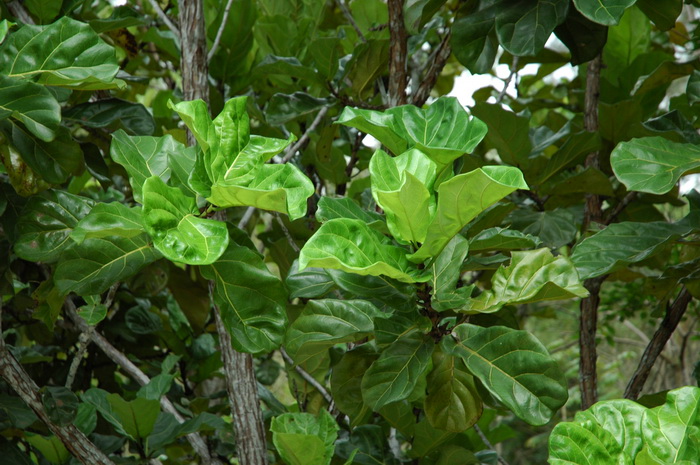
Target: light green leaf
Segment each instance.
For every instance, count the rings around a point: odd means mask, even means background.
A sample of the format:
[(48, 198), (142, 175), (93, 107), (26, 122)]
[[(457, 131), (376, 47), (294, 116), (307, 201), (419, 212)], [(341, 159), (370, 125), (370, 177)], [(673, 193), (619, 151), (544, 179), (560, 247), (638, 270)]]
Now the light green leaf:
[(555, 427), (551, 434), (549, 441), (549, 464), (554, 465), (632, 465), (633, 463), (630, 457), (624, 453), (621, 447), (614, 439), (610, 433), (601, 428), (591, 427), (587, 428), (577, 423), (569, 422), (562, 422)]
[[(642, 435), (641, 427), (643, 415), (646, 410), (642, 405), (627, 399), (617, 399), (597, 403), (585, 412), (581, 412), (580, 419), (586, 427), (600, 437), (599, 432), (593, 425), (604, 429), (612, 435), (625, 453), (631, 458), (635, 457), (642, 447)], [(578, 413), (575, 421), (579, 421)]]
[(30, 132), (40, 139), (48, 142), (54, 138), (61, 120), (61, 111), (57, 100), (47, 88), (29, 81), (0, 75), (0, 120), (11, 117), (21, 121)]
[(433, 370), (428, 377), (428, 393), (424, 404), (426, 416), (432, 426), (441, 430), (453, 432), (463, 432), (473, 426), (480, 417), (483, 409), (483, 404), (477, 392), (473, 377), (467, 371), (463, 361), (459, 358), (448, 355), (437, 349), (433, 354)]
[(33, 136), (27, 129), (17, 124), (12, 124), (12, 142), (19, 152), (26, 163), (48, 183), (57, 184), (63, 184), (71, 175), (80, 171), (83, 167), (83, 153), (79, 145), (72, 137), (69, 131), (64, 127), (59, 127), (54, 138), (51, 142), (46, 142)]
[(497, 250), (501, 250), (524, 249), (536, 247), (542, 242), (538, 237), (515, 230), (496, 227), (484, 230), (479, 233), (470, 240), (469, 246), (472, 251)]
[(115, 88), (117, 84), (114, 79), (119, 69), (114, 48), (106, 44), (89, 25), (65, 16), (48, 26), (24, 25), (17, 31), (10, 35), (0, 47), (0, 73), (19, 78), (34, 79), (41, 85), (60, 86), (89, 90)]
[(71, 245), (69, 238), (72, 230), (79, 224), (79, 220), (89, 213), (95, 202), (90, 199), (74, 195), (60, 190), (51, 190), (31, 198), (25, 206), (17, 224), (18, 237), (15, 243), (15, 253), (22, 259), (47, 263), (55, 262), (66, 248)]
[(109, 288), (114, 283), (134, 274), (146, 265), (158, 259), (160, 255), (150, 242), (147, 233), (132, 237), (126, 237), (114, 236), (87, 238), (80, 244), (74, 244), (61, 255), (54, 277), (56, 284), (60, 291), (64, 293), (73, 292), (80, 295), (89, 295), (100, 294)]
[(167, 258), (173, 261), (193, 265), (208, 265), (217, 260), (224, 252), (228, 246), (229, 236), (226, 224), (221, 221), (210, 219), (200, 218), (195, 198), (189, 197), (177, 188), (168, 187), (159, 176), (152, 176), (146, 180), (143, 186), (143, 222), (146, 230), (153, 239), (155, 247)]
[(110, 406), (114, 415), (122, 426), (124, 430), (131, 438), (138, 439), (142, 439), (148, 437), (153, 430), (154, 425), (160, 411), (160, 404), (158, 400), (147, 399), (138, 397), (131, 401), (127, 401), (117, 394), (107, 394), (106, 399)]
[(579, 11), (590, 20), (600, 24), (610, 26), (618, 24), (625, 10), (633, 5), (636, 0), (607, 0), (603, 1), (597, 0), (574, 0), (574, 4)]
[(521, 172), (517, 168), (504, 166), (487, 166), (464, 174), (459, 175), (441, 184), (438, 189), (438, 197), (437, 210), (429, 227), (426, 240), (418, 251), (409, 257), (411, 261), (419, 263), (427, 259), (438, 255), (450, 240), (465, 226), (480, 213), (488, 207), (518, 189), (528, 189)]
[(287, 331), (285, 339), (285, 346), (289, 354), (297, 364), (301, 364), (318, 354), (323, 353), (336, 344), (356, 341), (372, 335), (374, 328), (373, 319), (387, 316), (369, 302), (361, 300), (313, 300), (309, 301), (299, 317), (292, 323)]
[(682, 463), (686, 461), (693, 464), (700, 456), (700, 388), (688, 386), (670, 391), (667, 395), (665, 404), (646, 411), (642, 421), (642, 432), (650, 456), (663, 463)]
[(495, 26), (497, 35), (502, 47), (514, 55), (518, 56), (535, 55), (541, 51), (550, 37), (555, 27), (565, 20), (569, 5), (568, 0), (520, 0), (516, 2), (509, 2), (497, 13)]
[(533, 425), (541, 425), (547, 423), (568, 398), (567, 384), (555, 361), (548, 353), (544, 346), (530, 333), (499, 326), (485, 328), (469, 324), (461, 324), (454, 329), (451, 337), (444, 337), (441, 343), (442, 350), (446, 353), (462, 358), (471, 374), (478, 378), (490, 393), (520, 418)]
[(91, 303), (81, 307), (77, 311), (78, 315), (85, 320), (88, 325), (95, 326), (104, 319), (107, 315), (107, 307), (100, 303)]
[(6, 37), (8, 33), (10, 28), (16, 24), (14, 23), (13, 23), (7, 20), (8, 19), (4, 19), (0, 21), (0, 43), (2, 43)]
[(365, 133), (370, 134), (377, 139), (393, 153), (398, 154), (402, 153), (408, 149), (408, 142), (395, 130), (394, 119), (393, 115), (390, 111), (382, 112), (371, 110), (354, 108), (347, 106), (343, 110), (336, 123), (355, 128)]
[(432, 264), (431, 268), (432, 276), (431, 282), (433, 295), (431, 302), (433, 309), (439, 311), (461, 307), (470, 295), (474, 287), (467, 287), (456, 289), (461, 273), (461, 267), (467, 255), (469, 248), (469, 242), (458, 234), (451, 240)]
[(174, 377), (173, 375), (165, 374), (160, 374), (151, 378), (149, 382), (138, 390), (137, 397), (152, 400), (160, 401), (161, 398), (167, 394), (171, 387)]
[(645, 259), (659, 252), (668, 244), (689, 233), (692, 228), (679, 224), (674, 224), (663, 222), (640, 223), (636, 222), (624, 222), (612, 224), (576, 245), (570, 259), (575, 265), (582, 280), (604, 275)]
[(70, 238), (79, 244), (87, 238), (100, 237), (115, 235), (125, 237), (133, 237), (145, 232), (143, 221), (142, 210), (139, 206), (130, 208), (125, 205), (118, 202), (100, 203), (94, 206), (87, 215), (79, 221), (70, 234)]
[(429, 278), (406, 259), (406, 250), (400, 247), (394, 246), (387, 237), (372, 229), (360, 220), (340, 218), (325, 222), (306, 243), (300, 252), (299, 261), (299, 266), (301, 270), (309, 266), (336, 269), (362, 275), (385, 275), (403, 282), (420, 282), (425, 281)]
[(260, 256), (250, 249), (237, 245), (232, 242), (218, 261), (201, 269), (204, 277), (215, 281), (214, 300), (219, 307), (224, 324), (231, 334), (233, 347), (239, 351), (254, 354), (273, 351), (281, 344), (287, 324), (286, 311), (287, 296), (281, 281), (268, 270)]
[(248, 144), (244, 147), (236, 158), (228, 167), (225, 172), (216, 179), (235, 183), (239, 185), (244, 185), (252, 180), (256, 177), (256, 171), (264, 166), (263, 164), (284, 150), (295, 140), (295, 135), (290, 135), (289, 139), (278, 139), (251, 135)]
[(337, 218), (345, 218), (362, 220), (370, 226), (382, 232), (388, 232), (384, 218), (380, 214), (362, 209), (358, 204), (348, 197), (334, 198), (324, 196), (318, 201), (316, 213), (316, 219), (321, 223)]
[(325, 409), (321, 409), (318, 417), (308, 413), (286, 413), (272, 419), (270, 427), (275, 447), (284, 461), (290, 465), (328, 465), (332, 459), (339, 428), (334, 419)]
[(370, 367), (363, 377), (361, 386), (364, 402), (376, 411), (388, 404), (409, 398), (418, 384), (424, 380), (432, 365), (431, 358), (434, 347), (433, 340), (418, 331), (413, 331), (404, 335), (391, 344)]
[(55, 465), (60, 465), (68, 462), (71, 456), (70, 452), (65, 447), (59, 438), (55, 436), (44, 437), (33, 433), (29, 433), (26, 439), (33, 447), (40, 451), (47, 461)]
[(665, 194), (673, 188), (683, 174), (700, 166), (700, 147), (690, 144), (673, 142), (661, 137), (647, 137), (619, 143), (611, 155), (611, 165), (616, 176), (629, 190), (659, 194)]

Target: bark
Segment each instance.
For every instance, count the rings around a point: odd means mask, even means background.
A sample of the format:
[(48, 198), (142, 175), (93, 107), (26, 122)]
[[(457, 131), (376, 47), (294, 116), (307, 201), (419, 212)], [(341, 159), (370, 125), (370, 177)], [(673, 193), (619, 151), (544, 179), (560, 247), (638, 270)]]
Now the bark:
[(648, 344), (641, 358), (638, 366), (635, 372), (625, 390), (624, 397), (632, 400), (636, 400), (641, 392), (653, 366), (663, 350), (666, 344), (677, 327), (687, 309), (692, 297), (684, 286), (676, 299), (672, 303), (667, 306), (666, 313), (659, 327)]
[(412, 99), (413, 104), (420, 107), (427, 101), (431, 91), (435, 85), (438, 78), (451, 54), (451, 46), (450, 44), (451, 32), (449, 30), (439, 45), (432, 61), (415, 94)]
[(389, 25), (391, 41), (390, 52), (389, 75), (389, 106), (392, 107), (406, 104), (407, 70), (407, 35), (404, 22), (403, 13), (403, 0), (388, 0)]

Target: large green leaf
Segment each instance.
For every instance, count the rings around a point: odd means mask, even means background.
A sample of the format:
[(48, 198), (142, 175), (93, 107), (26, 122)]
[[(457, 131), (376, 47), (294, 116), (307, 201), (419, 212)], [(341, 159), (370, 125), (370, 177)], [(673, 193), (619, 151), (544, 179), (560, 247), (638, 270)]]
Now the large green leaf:
[(490, 144), (498, 151), (499, 156), (504, 162), (512, 165), (525, 164), (532, 149), (532, 144), (529, 137), (529, 117), (518, 115), (512, 111), (504, 109), (501, 105), (479, 102), (472, 110), (473, 114), (485, 123), (489, 129), (485, 139)]
[(133, 237), (145, 232), (143, 221), (142, 211), (140, 207), (134, 207), (130, 208), (125, 205), (118, 202), (102, 203), (95, 205), (85, 217), (81, 219), (70, 234), (71, 239), (80, 244), (85, 238), (102, 237), (114, 235), (125, 237)]
[(117, 394), (110, 394), (106, 396), (107, 401), (111, 407), (114, 415), (129, 436), (134, 439), (140, 439), (147, 438), (153, 430), (157, 418), (160, 411), (160, 404), (158, 400), (154, 400), (138, 397), (131, 401), (127, 401)]
[(430, 221), (435, 209), (435, 200), (431, 193), (436, 176), (436, 166), (427, 156), (418, 150), (410, 150), (397, 157), (391, 157), (381, 150), (377, 150), (371, 159), (369, 167), (372, 185), (372, 193), (376, 202), (385, 212), (389, 229), (393, 236), (398, 240), (408, 243), (422, 243), (425, 239)]
[(19, 152), (26, 163), (47, 182), (55, 184), (60, 184), (64, 182), (73, 174), (79, 172), (83, 166), (83, 153), (79, 145), (72, 137), (69, 131), (64, 127), (59, 127), (56, 132), (56, 136), (50, 143), (35, 137), (23, 126), (16, 124), (12, 124), (12, 142)]
[(160, 177), (152, 176), (146, 180), (143, 186), (143, 220), (146, 230), (153, 239), (154, 245), (165, 257), (173, 261), (193, 265), (208, 265), (217, 260), (224, 252), (228, 246), (229, 238), (227, 227), (224, 222), (212, 219), (200, 218), (195, 198), (188, 196), (178, 189), (166, 185)]
[(549, 444), (549, 464), (554, 465), (630, 465), (634, 463), (630, 456), (626, 454), (608, 431), (593, 424), (583, 426), (577, 422), (562, 422), (555, 427), (550, 437)]
[(88, 214), (95, 202), (90, 199), (74, 195), (64, 191), (56, 190), (49, 190), (39, 196), (32, 197), (25, 206), (17, 224), (18, 237), (14, 247), (15, 253), (22, 259), (47, 263), (55, 262), (64, 250), (71, 245), (69, 238), (72, 230), (78, 225), (80, 220)]
[(386, 315), (369, 302), (361, 300), (311, 300), (296, 320), (292, 323), (287, 331), (285, 339), (285, 347), (296, 363), (301, 364), (318, 354), (324, 352), (335, 344), (356, 341), (372, 335), (374, 328), (373, 320)]
[(202, 267), (202, 273), (204, 278), (215, 280), (214, 301), (220, 308), (222, 319), (232, 337), (232, 345), (236, 350), (253, 354), (274, 351), (282, 342), (287, 322), (285, 307), (287, 298), (282, 282), (268, 270), (260, 256), (254, 251), (231, 242), (227, 250), (214, 264)]
[(438, 255), (451, 239), (465, 226), (480, 213), (488, 207), (517, 189), (528, 189), (521, 172), (517, 168), (504, 166), (487, 166), (464, 174), (459, 175), (441, 184), (438, 189), (438, 200), (436, 212), (429, 227), (426, 240), (417, 252), (410, 256), (410, 260), (418, 263)]
[(339, 428), (334, 419), (325, 409), (321, 409), (318, 418), (309, 413), (286, 413), (272, 419), (270, 427), (272, 433), (273, 443), (283, 460), (290, 465), (326, 465), (330, 464), (334, 451)]
[(441, 345), (444, 352), (463, 359), (468, 370), (479, 379), (489, 392), (520, 418), (533, 425), (541, 425), (547, 423), (568, 398), (568, 394), (566, 382), (554, 359), (550, 356), (544, 346), (531, 333), (500, 326), (486, 328), (468, 324), (461, 324), (454, 329), (451, 336), (443, 338)]
[(468, 301), (463, 310), (471, 312), (495, 312), (505, 305), (543, 301), (568, 299), (574, 297), (586, 297), (588, 292), (581, 283), (575, 267), (570, 260), (563, 256), (554, 257), (548, 247), (533, 251), (513, 252), (509, 267), (500, 267), (493, 276), (491, 289)]
[(406, 250), (400, 247), (394, 246), (387, 237), (369, 227), (364, 221), (341, 218), (337, 218), (324, 223), (306, 243), (301, 250), (299, 258), (299, 268), (313, 267), (330, 268), (363, 275), (385, 275), (403, 282), (418, 282), (425, 281), (429, 278), (406, 259)]
[(700, 388), (688, 386), (670, 391), (667, 395), (665, 404), (646, 411), (642, 421), (642, 431), (649, 454), (661, 463), (695, 463), (700, 455)]
[(361, 387), (362, 377), (376, 359), (377, 355), (370, 344), (363, 344), (345, 353), (339, 362), (333, 366), (330, 379), (331, 392), (338, 408), (350, 418), (352, 427), (363, 423), (372, 411), (363, 401)]
[(370, 226), (380, 231), (387, 232), (385, 221), (382, 215), (362, 209), (358, 204), (348, 197), (338, 198), (333, 198), (324, 196), (318, 201), (316, 213), (316, 219), (322, 223), (335, 218), (345, 218), (362, 220)]
[(515, 2), (501, 2), (500, 10), (496, 17), (495, 25), (500, 44), (509, 52), (516, 56), (535, 55), (540, 52), (553, 32), (554, 28), (565, 20), (569, 4), (568, 0), (519, 0)]
[(515, 210), (509, 217), (513, 228), (526, 234), (538, 237), (547, 246), (553, 248), (558, 248), (567, 244), (573, 241), (578, 233), (577, 220), (576, 216), (570, 209), (559, 208), (554, 210), (534, 211), (523, 209)]
[(146, 265), (160, 258), (159, 252), (153, 247), (147, 234), (141, 234), (133, 237), (110, 236), (104, 237), (95, 237), (86, 239), (80, 244), (74, 244), (61, 255), (54, 277), (58, 289), (63, 293), (74, 292), (80, 295), (89, 295), (100, 294), (109, 288), (114, 283), (134, 274)]
[(51, 92), (45, 87), (26, 80), (8, 77), (0, 74), (0, 120), (11, 117), (21, 121), (28, 130), (37, 137), (48, 142), (54, 138), (61, 120), (61, 113), (59, 104)]
[(472, 287), (464, 287), (457, 289), (456, 286), (459, 280), (461, 272), (461, 267), (467, 255), (469, 248), (469, 242), (462, 236), (458, 234), (451, 240), (432, 264), (430, 269), (432, 273), (431, 282), (432, 291), (433, 295), (431, 301), (433, 309), (439, 311), (461, 307), (470, 295), (473, 289)]
[(113, 98), (79, 104), (64, 111), (62, 115), (64, 119), (78, 122), (85, 126), (95, 128), (107, 127), (118, 123), (129, 132), (138, 135), (151, 135), (155, 130), (155, 123), (153, 117), (144, 105)]
[(382, 112), (371, 110), (353, 108), (348, 106), (343, 109), (343, 111), (338, 118), (337, 123), (356, 128), (360, 131), (371, 135), (377, 139), (391, 151), (395, 154), (399, 154), (408, 149), (408, 143), (402, 135), (398, 133), (395, 128), (393, 115), (390, 111)]
[(10, 35), (0, 47), (0, 72), (9, 76), (33, 79), (40, 84), (76, 88), (84, 90), (104, 89), (116, 87), (115, 77), (119, 69), (114, 48), (106, 44), (89, 25), (65, 16), (52, 24), (45, 26), (24, 25), (16, 32)]
[(361, 386), (364, 401), (375, 411), (391, 403), (409, 398), (418, 384), (424, 380), (432, 364), (431, 358), (434, 347), (432, 339), (417, 331), (412, 331), (399, 338), (383, 351), (378, 359), (372, 364), (363, 377)]
[(467, 371), (463, 361), (459, 358), (436, 350), (433, 354), (433, 369), (428, 378), (428, 393), (424, 404), (426, 416), (431, 425), (437, 429), (454, 432), (460, 432), (465, 431), (475, 424), (481, 415), (483, 408), (483, 404), (477, 392), (473, 377)]
[(575, 7), (585, 16), (589, 19), (597, 23), (609, 26), (618, 24), (625, 10), (634, 4), (636, 0), (608, 0), (604, 1), (596, 0), (574, 0)]
[(683, 174), (700, 166), (700, 147), (695, 145), (673, 142), (661, 137), (647, 137), (619, 143), (611, 155), (611, 164), (616, 177), (630, 190), (659, 194), (667, 193), (673, 188)]
[(497, 227), (484, 230), (477, 234), (469, 242), (469, 246), (472, 251), (497, 250), (501, 250), (524, 249), (536, 247), (542, 242), (538, 237), (512, 229), (505, 229)]
[(664, 222), (639, 223), (635, 222), (614, 223), (576, 245), (570, 259), (576, 267), (582, 280), (603, 275), (641, 261), (661, 251), (665, 246), (691, 231), (691, 228), (682, 224), (675, 224)]

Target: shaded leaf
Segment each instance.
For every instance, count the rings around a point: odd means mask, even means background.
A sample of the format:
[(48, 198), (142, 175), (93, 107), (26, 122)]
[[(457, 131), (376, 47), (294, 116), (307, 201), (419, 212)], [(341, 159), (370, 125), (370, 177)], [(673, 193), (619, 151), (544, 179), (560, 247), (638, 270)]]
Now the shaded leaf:
[(142, 209), (139, 207), (129, 207), (118, 202), (100, 203), (94, 206), (85, 217), (84, 217), (74, 226), (73, 230), (70, 234), (70, 238), (77, 243), (83, 242), (86, 238), (101, 237), (115, 235), (125, 237), (134, 237), (144, 232)]
[(439, 311), (461, 307), (470, 295), (474, 287), (467, 287), (456, 289), (461, 273), (461, 268), (469, 249), (469, 242), (458, 234), (447, 245), (433, 263), (431, 267), (432, 275), (431, 283), (433, 296), (431, 302), (433, 309)]
[(10, 117), (17, 119), (34, 135), (44, 141), (51, 141), (55, 136), (61, 120), (61, 113), (59, 104), (51, 92), (45, 87), (26, 80), (0, 75), (0, 120)]
[(534, 248), (541, 244), (541, 240), (537, 237), (522, 232), (517, 230), (505, 229), (498, 227), (485, 229), (473, 237), (469, 242), (469, 246), (472, 251), (493, 250), (493, 249), (502, 250), (521, 249)]
[(372, 410), (363, 402), (361, 387), (362, 377), (376, 359), (377, 355), (368, 344), (363, 344), (345, 353), (338, 364), (334, 365), (331, 374), (330, 380), (331, 392), (338, 408), (350, 417), (352, 426), (357, 426), (363, 423)]
[(296, 92), (292, 94), (284, 94), (278, 93), (273, 95), (268, 102), (266, 109), (266, 115), (268, 123), (274, 125), (283, 124), (294, 119), (311, 113), (329, 104), (329, 100), (314, 97), (304, 92)]
[(387, 229), (383, 218), (380, 214), (362, 209), (358, 204), (348, 197), (334, 198), (323, 196), (318, 202), (315, 216), (318, 221), (322, 223), (335, 218), (345, 218), (362, 220), (370, 226), (381, 231)]
[(636, 0), (608, 0), (604, 2), (597, 0), (574, 0), (575, 7), (585, 16), (596, 23), (610, 26), (618, 24), (625, 10), (634, 4)]
[(138, 397), (131, 401), (126, 401), (117, 394), (107, 394), (106, 399), (110, 406), (115, 417), (119, 422), (125, 431), (131, 438), (140, 439), (148, 437), (151, 433), (160, 410), (160, 405), (159, 401), (142, 398)]
[(538, 237), (544, 245), (553, 248), (558, 248), (569, 243), (574, 240), (578, 231), (576, 217), (570, 210), (561, 208), (553, 210), (540, 212), (523, 210), (516, 210), (511, 215), (512, 227), (526, 234)]
[(79, 171), (83, 165), (83, 153), (78, 143), (74, 141), (69, 131), (65, 127), (58, 128), (55, 138), (50, 142), (46, 142), (33, 136), (28, 130), (18, 124), (12, 124), (12, 142), (19, 151), (24, 161), (47, 182), (54, 184), (60, 184), (64, 182), (73, 174)]
[(121, 126), (132, 134), (141, 135), (151, 135), (155, 130), (155, 123), (150, 113), (142, 104), (135, 103), (113, 98), (79, 104), (64, 111), (62, 115), (65, 120), (73, 120), (85, 126), (95, 128), (103, 128), (118, 122)]
[(516, 56), (535, 55), (542, 49), (556, 26), (563, 22), (566, 16), (569, 4), (568, 0), (538, 0), (534, 1), (526, 0), (521, 0), (514, 2), (510, 2), (500, 10), (496, 17), (495, 29), (501, 45), (509, 52)]

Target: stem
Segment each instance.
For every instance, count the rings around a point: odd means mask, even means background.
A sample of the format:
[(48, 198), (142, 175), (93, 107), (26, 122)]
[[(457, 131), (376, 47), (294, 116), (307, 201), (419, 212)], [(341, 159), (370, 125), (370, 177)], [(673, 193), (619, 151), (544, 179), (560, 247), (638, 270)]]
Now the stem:
[(407, 70), (407, 33), (405, 27), (403, 15), (403, 0), (388, 0), (389, 25), (391, 41), (390, 51), (389, 74), (389, 106), (392, 107), (406, 104)]
[(347, 6), (344, 0), (336, 0), (343, 14), (355, 30), (357, 32), (358, 36), (363, 43), (367, 42), (366, 38), (357, 24)]
[(451, 30), (449, 30), (439, 45), (437, 50), (429, 67), (412, 100), (413, 104), (420, 107), (426, 102), (438, 78), (451, 54), (451, 47), (450, 42), (451, 34)]
[(233, 0), (228, 0), (225, 8), (223, 17), (220, 25), (218, 29), (212, 46), (207, 56), (207, 61), (210, 62), (215, 54), (220, 44), (220, 41), (226, 25), (230, 12)]
[(290, 366), (294, 367), (295, 371), (307, 382), (317, 390), (324, 398), (328, 402), (329, 406), (332, 406), (334, 402), (332, 397), (325, 387), (306, 371), (301, 367), (295, 364), (294, 360), (287, 353), (284, 348), (280, 348), (281, 355), (284, 359)]
[(692, 297), (684, 286), (681, 291), (672, 304), (666, 306), (666, 313), (659, 327), (654, 334), (647, 346), (641, 358), (638, 366), (635, 372), (625, 390), (624, 397), (628, 399), (636, 400), (642, 390), (651, 370), (666, 344), (677, 327), (687, 309)]
[(306, 129), (304, 133), (299, 139), (296, 143), (286, 150), (285, 154), (279, 163), (286, 163), (300, 150), (309, 142), (309, 134), (315, 131), (327, 113), (330, 107), (323, 107), (319, 112), (310, 126)]
[(181, 36), (181, 33), (177, 26), (175, 25), (165, 13), (157, 2), (156, 0), (148, 0), (152, 7), (155, 11), (157, 15), (163, 22), (175, 35), (179, 40)]
[(507, 461), (495, 450), (495, 448), (485, 435), (479, 426), (475, 424), (474, 428), (477, 434), (487, 447), (489, 449), (496, 453), (498, 460), (501, 465), (509, 465)]

